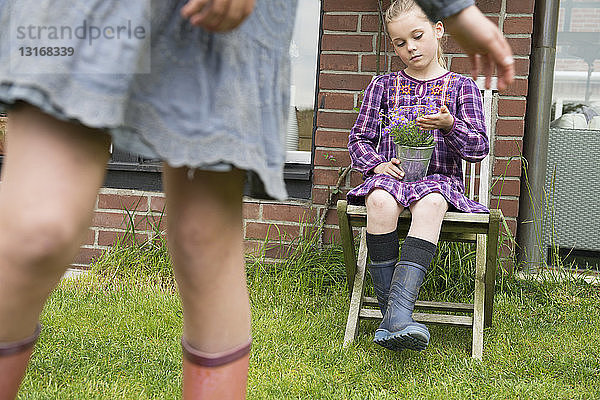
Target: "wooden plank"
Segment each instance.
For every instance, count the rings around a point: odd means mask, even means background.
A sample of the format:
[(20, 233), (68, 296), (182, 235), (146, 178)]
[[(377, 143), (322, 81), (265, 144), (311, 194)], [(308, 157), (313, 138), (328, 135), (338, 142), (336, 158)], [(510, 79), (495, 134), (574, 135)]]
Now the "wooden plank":
[(337, 204), (338, 224), (340, 232), (341, 243), (343, 250), (344, 262), (346, 271), (347, 283), (348, 292), (351, 293), (356, 267), (356, 255), (353, 236), (352, 229), (348, 216), (346, 212), (347, 208), (347, 200), (338, 200)]
[(495, 289), (495, 284), (498, 255), (498, 243), (500, 231), (500, 226), (503, 216), (501, 210), (493, 209), (490, 212), (490, 221), (488, 235), (487, 248), (485, 284), (486, 288), (485, 297), (485, 309), (484, 326), (489, 327), (492, 325), (492, 320)]
[[(451, 222), (485, 224), (489, 224), (489, 214), (485, 213), (475, 213), (453, 212), (446, 212), (444, 219), (445, 222)], [(366, 206), (347, 205), (347, 213), (352, 220), (359, 219), (362, 217), (366, 218)], [(410, 220), (411, 216), (409, 209), (406, 209), (400, 214), (399, 219), (406, 219)]]
[[(488, 230), (488, 223), (472, 222), (473, 223), (465, 222), (448, 221), (444, 220), (442, 227), (442, 232), (447, 232), (467, 234), (487, 234)], [(366, 226), (366, 218), (363, 217), (349, 216), (350, 224), (354, 227), (362, 227)], [(399, 233), (406, 233), (409, 229), (411, 220), (399, 219), (397, 227)]]
[(473, 328), (472, 337), (472, 357), (478, 359), (482, 359), (483, 347), (484, 312), (485, 292), (485, 274), (486, 252), (486, 245), (487, 239), (486, 235), (478, 235), (477, 243), (476, 258), (475, 283), (474, 296)]
[(366, 228), (361, 229), (358, 261), (356, 271), (353, 281), (348, 317), (344, 336), (343, 347), (345, 347), (350, 343), (355, 340), (358, 330), (359, 316), (362, 304), (366, 267), (367, 252), (366, 241)]
[(470, 328), (473, 324), (473, 319), (471, 316), (455, 315), (436, 314), (422, 313), (413, 313), (413, 319), (418, 322), (428, 324), (437, 324), (448, 325), (458, 327), (466, 327)]
[[(418, 322), (429, 324), (440, 324), (458, 327), (471, 327), (473, 324), (473, 319), (471, 316), (439, 314), (421, 313), (413, 313), (413, 319)], [(382, 317), (381, 312), (377, 309), (363, 309), (360, 310), (360, 318), (369, 319), (381, 319)]]
[[(417, 301), (415, 305), (416, 309), (431, 311), (452, 312), (458, 312), (473, 313), (473, 304), (469, 303), (436, 302), (430, 301)], [(365, 296), (363, 299), (363, 305), (377, 307), (378, 305), (376, 297), (369, 297)]]

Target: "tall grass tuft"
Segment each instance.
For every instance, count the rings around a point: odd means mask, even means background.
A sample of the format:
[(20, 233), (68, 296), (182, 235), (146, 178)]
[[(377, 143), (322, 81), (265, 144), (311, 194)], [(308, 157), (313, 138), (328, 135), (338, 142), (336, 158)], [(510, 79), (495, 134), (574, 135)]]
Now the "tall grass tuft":
[[(302, 234), (292, 239), (289, 243), (285, 243), (285, 238), (280, 235), (279, 239), (274, 241), (268, 239), (268, 234), (262, 244), (260, 253), (249, 256), (247, 263), (247, 270), (250, 286), (257, 285), (264, 276), (277, 277), (282, 283), (279, 287), (282, 291), (291, 289), (299, 294), (324, 294), (337, 290), (341, 286), (345, 285), (345, 270), (341, 245), (322, 246), (322, 230), (317, 221), (310, 223), (300, 221)], [(269, 251), (278, 250), (282, 251), (283, 258), (265, 262)]]
[(145, 216), (153, 231), (151, 239), (139, 244), (136, 238), (136, 231), (134, 223), (134, 213), (126, 209), (129, 221), (127, 232), (117, 239), (109, 251), (105, 251), (91, 266), (92, 271), (106, 282), (115, 284), (117, 281), (130, 280), (144, 281), (157, 284), (165, 289), (172, 289), (176, 286), (165, 237), (159, 226), (165, 213), (161, 213), (157, 224), (151, 215)]

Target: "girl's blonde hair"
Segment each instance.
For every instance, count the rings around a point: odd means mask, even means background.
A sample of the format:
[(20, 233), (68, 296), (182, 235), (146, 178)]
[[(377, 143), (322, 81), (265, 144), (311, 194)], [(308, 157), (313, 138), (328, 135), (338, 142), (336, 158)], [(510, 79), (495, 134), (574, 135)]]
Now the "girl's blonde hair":
[[(412, 0), (394, 0), (385, 13), (385, 21), (386, 26), (395, 20), (401, 15), (409, 12), (416, 11), (422, 14), (425, 19), (429, 22), (429, 20), (420, 7)], [(446, 68), (446, 61), (443, 52), (441, 39), (438, 40), (437, 59), (438, 63), (444, 68)]]

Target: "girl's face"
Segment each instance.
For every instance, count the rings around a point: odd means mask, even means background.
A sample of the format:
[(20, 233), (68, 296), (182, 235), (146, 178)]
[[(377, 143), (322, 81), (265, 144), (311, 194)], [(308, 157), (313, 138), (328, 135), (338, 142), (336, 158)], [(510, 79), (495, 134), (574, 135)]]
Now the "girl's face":
[(442, 37), (444, 33), (443, 23), (439, 22), (432, 24), (422, 12), (415, 10), (401, 15), (393, 21), (389, 23), (387, 27), (396, 53), (401, 59), (409, 70), (420, 71), (426, 70), (431, 67), (439, 65), (437, 59), (438, 42)]

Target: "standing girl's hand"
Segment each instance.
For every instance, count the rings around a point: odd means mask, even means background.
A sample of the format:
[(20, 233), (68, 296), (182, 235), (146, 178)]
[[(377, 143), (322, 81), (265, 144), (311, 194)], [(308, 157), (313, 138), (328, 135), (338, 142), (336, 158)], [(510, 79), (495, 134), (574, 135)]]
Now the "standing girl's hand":
[(454, 123), (454, 117), (450, 113), (446, 105), (442, 105), (439, 113), (421, 116), (416, 121), (418, 126), (423, 129), (428, 130), (439, 129), (447, 132), (453, 127)]
[(232, 30), (242, 23), (246, 17), (250, 15), (255, 4), (255, 0), (189, 0), (181, 10), (182, 17), (188, 19), (192, 25), (198, 26), (210, 31), (219, 32)]
[(397, 179), (401, 181), (404, 177), (404, 172), (400, 166), (401, 161), (396, 158), (392, 158), (391, 161), (382, 163), (376, 166), (373, 170), (376, 174), (385, 174)]

